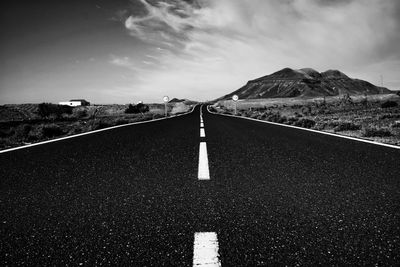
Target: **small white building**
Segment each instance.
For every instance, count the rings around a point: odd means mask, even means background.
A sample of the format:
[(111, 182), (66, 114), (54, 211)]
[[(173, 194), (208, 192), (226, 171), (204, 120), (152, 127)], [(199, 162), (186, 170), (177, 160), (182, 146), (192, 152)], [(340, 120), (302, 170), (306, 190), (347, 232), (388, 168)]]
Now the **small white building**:
[(59, 105), (65, 105), (74, 107), (79, 106), (86, 106), (90, 105), (90, 102), (87, 101), (83, 99), (75, 99), (77, 100), (72, 100), (63, 102), (59, 102)]

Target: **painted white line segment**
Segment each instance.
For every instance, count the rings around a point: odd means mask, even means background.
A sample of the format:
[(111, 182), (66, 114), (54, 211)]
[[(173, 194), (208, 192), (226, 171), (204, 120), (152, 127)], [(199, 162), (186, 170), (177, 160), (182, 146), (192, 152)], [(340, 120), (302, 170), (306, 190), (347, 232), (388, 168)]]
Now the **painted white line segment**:
[(160, 118), (146, 121), (136, 122), (105, 128), (82, 133), (69, 136), (63, 137), (58, 138), (31, 144), (20, 146), (18, 147), (1, 150), (0, 149), (0, 154), (13, 151), (27, 148), (46, 144), (64, 140), (73, 138), (81, 136), (88, 135), (100, 132), (128, 126), (139, 124), (142, 124), (154, 122), (162, 120), (171, 119), (177, 117), (186, 115), (192, 113), (197, 105), (195, 105), (189, 112), (164, 118)]
[(205, 132), (204, 128), (200, 128), (200, 137), (205, 137)]
[(206, 142), (200, 142), (199, 153), (198, 175), (198, 179), (201, 180), (210, 180), (209, 170), (208, 161), (207, 149)]
[(201, 128), (205, 127), (204, 126), (204, 122), (201, 122), (200, 125)]
[(217, 234), (214, 232), (195, 232), (193, 260), (193, 266), (221, 266), (221, 261), (220, 263), (218, 249), (219, 247), (217, 238)]
[(376, 145), (392, 148), (396, 149), (400, 149), (400, 146), (393, 145), (381, 143), (373, 141), (358, 138), (347, 136), (317, 130), (299, 127), (297, 126), (289, 125), (278, 123), (266, 121), (263, 121), (256, 119), (244, 117), (234, 116), (236, 115), (223, 114), (215, 112), (210, 111), (209, 106), (207, 106), (207, 110), (212, 114), (214, 114), (222, 116), (233, 117), (237, 118), (250, 120), (258, 122), (263, 123), (271, 124), (280, 126), (285, 127), (297, 129), (305, 131), (313, 132), (321, 134), (333, 136), (335, 137), (347, 139), (371, 144)]

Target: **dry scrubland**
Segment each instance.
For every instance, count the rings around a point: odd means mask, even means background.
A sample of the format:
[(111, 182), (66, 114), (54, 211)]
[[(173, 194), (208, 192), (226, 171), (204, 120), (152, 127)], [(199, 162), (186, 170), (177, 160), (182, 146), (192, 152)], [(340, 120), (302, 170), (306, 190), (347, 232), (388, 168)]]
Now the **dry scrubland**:
[[(130, 114), (126, 114), (127, 105), (103, 105), (85, 106), (70, 108), (71, 112), (57, 112), (44, 116), (39, 111), (39, 104), (22, 104), (18, 105), (6, 105), (0, 106), (0, 149), (4, 149), (51, 139), (100, 129), (134, 122), (143, 121), (164, 117), (164, 104), (147, 104), (149, 107), (149, 111), (144, 113)], [(193, 107), (194, 102), (181, 102), (177, 103), (168, 103), (168, 110), (169, 115), (175, 115), (189, 111)]]
[[(301, 99), (297, 98), (259, 99), (241, 100), (237, 102), (237, 115), (263, 120), (291, 125), (356, 137), (400, 146), (400, 96), (393, 94), (387, 94), (385, 95), (351, 96), (347, 95), (334, 97)], [(227, 114), (234, 114), (234, 104), (232, 100), (226, 100), (215, 103), (212, 107), (215, 111)]]

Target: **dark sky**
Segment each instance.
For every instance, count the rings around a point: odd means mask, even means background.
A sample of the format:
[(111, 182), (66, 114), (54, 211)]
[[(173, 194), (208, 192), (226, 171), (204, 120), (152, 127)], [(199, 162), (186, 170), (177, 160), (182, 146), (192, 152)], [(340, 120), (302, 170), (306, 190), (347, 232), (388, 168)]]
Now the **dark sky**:
[[(132, 13), (134, 9), (134, 2), (113, 0), (113, 1), (88, 0), (80, 1), (66, 1), (56, 0), (48, 1), (1, 1), (1, 39), (0, 54), (1, 60), (0, 83), (1, 103), (22, 102), (55, 101), (77, 97), (96, 98), (100, 101), (113, 101), (113, 96), (103, 92), (102, 89), (110, 90), (118, 78), (124, 71), (118, 68), (114, 68), (108, 63), (110, 55), (115, 51), (119, 53), (134, 54), (135, 49), (139, 49), (145, 45), (129, 36), (117, 13), (129, 7)], [(116, 101), (120, 100), (117, 95)], [(138, 13), (144, 9), (140, 8)]]
[(95, 103), (126, 103), (140, 101), (161, 102), (162, 96), (183, 97), (200, 100), (212, 99), (233, 91), (251, 79), (271, 73), (285, 67), (298, 68), (311, 67), (319, 71), (338, 69), (353, 77), (364, 79), (376, 84), (380, 84), (380, 75), (384, 76), (384, 85), (392, 89), (400, 89), (400, 60), (399, 13), (400, 1), (396, 0), (206, 0), (187, 1), (177, 0), (87, 0), (17, 1), (0, 1), (1, 26), (0, 61), (0, 103), (55, 102), (77, 98), (84, 98)]

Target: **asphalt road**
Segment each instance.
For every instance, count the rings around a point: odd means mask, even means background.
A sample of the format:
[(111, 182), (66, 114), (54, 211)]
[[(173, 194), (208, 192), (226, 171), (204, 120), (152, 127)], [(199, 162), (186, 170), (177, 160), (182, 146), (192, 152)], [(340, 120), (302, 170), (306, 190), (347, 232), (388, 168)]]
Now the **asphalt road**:
[[(193, 113), (166, 120), (130, 126), (0, 154), (0, 266), (52, 266), (57, 265), (80, 266), (106, 265), (155, 266), (192, 266), (194, 234), (198, 232), (216, 232), (218, 238), (221, 266), (312, 265), (368, 265), (391, 266), (400, 265), (400, 150), (294, 129), (246, 120), (211, 114), (203, 110), (206, 138), (199, 138), (200, 115), (198, 106)], [(199, 141), (207, 142), (210, 180), (198, 180)]]

